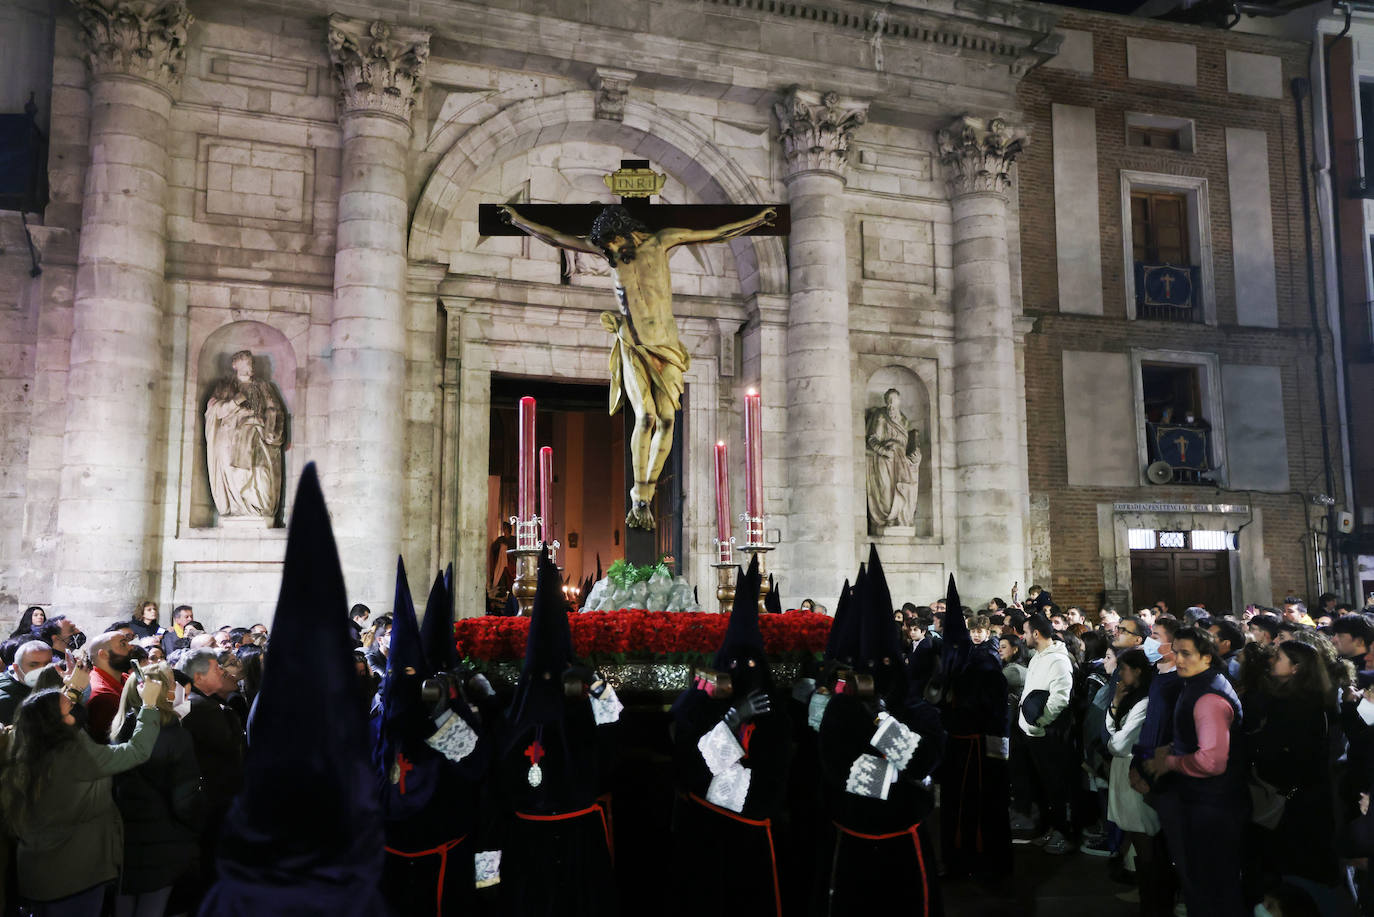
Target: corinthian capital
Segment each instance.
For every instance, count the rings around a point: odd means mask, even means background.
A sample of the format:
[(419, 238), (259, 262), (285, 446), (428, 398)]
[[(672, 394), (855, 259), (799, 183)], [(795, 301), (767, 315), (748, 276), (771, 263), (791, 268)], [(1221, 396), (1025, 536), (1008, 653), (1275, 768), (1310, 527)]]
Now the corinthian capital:
[(429, 53), (430, 34), (427, 30), (390, 25), (380, 21), (365, 22), (335, 14), (330, 17), (328, 39), (331, 61), (340, 85), (342, 113), (373, 112), (388, 114), (408, 121), (421, 85)]
[(1010, 167), (1029, 139), (1025, 130), (999, 118), (983, 119), (962, 115), (938, 133), (937, 138), (941, 161), (946, 169), (948, 186), (952, 197), (975, 192), (1005, 192), (1010, 185)]
[(868, 103), (842, 98), (834, 92), (823, 93), (794, 87), (787, 92), (782, 101), (775, 103), (774, 110), (779, 124), (788, 174), (796, 174), (808, 171), (827, 171), (842, 175), (852, 133), (867, 121)]
[(118, 74), (140, 78), (172, 90), (178, 87), (184, 72), (188, 27), (195, 21), (183, 0), (72, 0), (80, 28), (86, 59), (93, 75)]

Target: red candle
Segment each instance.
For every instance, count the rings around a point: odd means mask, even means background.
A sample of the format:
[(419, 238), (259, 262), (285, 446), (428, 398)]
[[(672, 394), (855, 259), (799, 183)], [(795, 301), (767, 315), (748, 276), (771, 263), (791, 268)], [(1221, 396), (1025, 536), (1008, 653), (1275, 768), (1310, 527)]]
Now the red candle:
[(523, 396), (519, 403), (517, 513), (520, 524), (525, 522), (535, 513), (535, 399), (530, 396)]
[(726, 442), (717, 442), (715, 449), (715, 464), (718, 537), (719, 541), (718, 552), (724, 552), (729, 542), (731, 529), (727, 450)]
[(746, 480), (746, 513), (752, 519), (762, 518), (764, 504), (762, 475), (763, 451), (761, 421), (761, 396), (751, 388), (745, 395), (745, 419), (744, 429)]
[(551, 447), (545, 446), (539, 450), (540, 484), (540, 514), (542, 518), (542, 541), (551, 545), (554, 540), (553, 515), (553, 451)]

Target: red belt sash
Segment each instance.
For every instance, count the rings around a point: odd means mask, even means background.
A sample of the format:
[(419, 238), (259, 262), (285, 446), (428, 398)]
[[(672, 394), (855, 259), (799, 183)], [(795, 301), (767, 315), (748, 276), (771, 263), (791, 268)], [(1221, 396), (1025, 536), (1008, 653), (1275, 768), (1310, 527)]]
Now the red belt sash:
[(768, 840), (770, 855), (770, 863), (773, 885), (775, 907), (777, 917), (781, 917), (781, 903), (775, 844), (771, 828), (771, 819), (760, 820), (747, 818), (737, 813), (715, 805), (694, 794), (688, 794), (691, 800), (710, 811), (745, 825), (764, 828)]
[(467, 835), (466, 835), (427, 850), (417, 851), (404, 851), (390, 847), (385, 847), (386, 853), (407, 858), (418, 858), (436, 855), (440, 856), (440, 864), (438, 876), (436, 895), (436, 917), (442, 917), (442, 904), (447, 863), (451, 851), (465, 840)]
[[(917, 859), (922, 888), (923, 917), (930, 917), (930, 901), (929, 884), (918, 832), (920, 821), (900, 831), (882, 834), (869, 834), (856, 831), (836, 822), (832, 822), (841, 834), (871, 841), (884, 841), (909, 836), (913, 843)], [(837, 847), (841, 836), (837, 836)]]
[(613, 858), (613, 853), (611, 845), (611, 833), (607, 813), (608, 802), (605, 807), (599, 802), (582, 809), (570, 812), (544, 815), (515, 811), (516, 817), (524, 821), (539, 822), (567, 821), (595, 813), (599, 816), (603, 829), (603, 834), (606, 840), (608, 853)]

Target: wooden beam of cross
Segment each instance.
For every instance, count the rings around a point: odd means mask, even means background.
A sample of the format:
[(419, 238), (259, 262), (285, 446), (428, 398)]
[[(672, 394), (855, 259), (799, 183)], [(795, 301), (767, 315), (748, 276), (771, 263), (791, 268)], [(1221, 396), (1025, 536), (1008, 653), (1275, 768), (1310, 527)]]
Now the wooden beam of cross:
[[(621, 186), (615, 189), (621, 194), (620, 203), (652, 232), (671, 226), (689, 229), (704, 229), (745, 219), (758, 212), (762, 205), (746, 204), (655, 204), (639, 188)], [(520, 213), (532, 221), (575, 235), (584, 235), (589, 232), (595, 217), (608, 205), (594, 202), (579, 204), (517, 204)], [(504, 220), (500, 204), (479, 204), (479, 234), (486, 236), (516, 236), (526, 234), (523, 230)], [(771, 225), (755, 228), (742, 235), (784, 236), (790, 232), (790, 211), (788, 205), (772, 205), (778, 215)], [(625, 176), (627, 183), (650, 169), (648, 160), (621, 160), (621, 169), (615, 176)]]

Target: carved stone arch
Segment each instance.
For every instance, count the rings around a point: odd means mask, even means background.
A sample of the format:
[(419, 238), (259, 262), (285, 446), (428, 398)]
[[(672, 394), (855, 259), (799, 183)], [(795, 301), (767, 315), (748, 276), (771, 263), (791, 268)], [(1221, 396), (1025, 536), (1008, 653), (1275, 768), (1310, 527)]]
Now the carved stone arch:
[[(705, 201), (742, 204), (765, 203), (754, 183), (739, 165), (689, 122), (659, 107), (628, 99), (623, 122), (596, 119), (594, 92), (579, 91), (515, 103), (468, 131), (451, 146), (430, 175), (416, 207), (410, 231), (408, 258), (413, 262), (439, 263), (445, 226), (463, 195), (477, 177), (492, 165), (542, 145), (564, 141), (594, 141), (617, 145), (661, 167)], [(788, 287), (785, 250), (780, 237), (756, 236), (730, 241), (744, 297), (757, 293), (785, 293)]]

